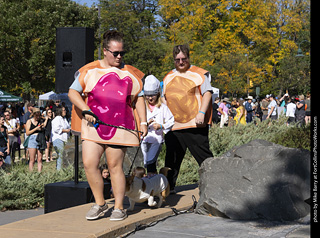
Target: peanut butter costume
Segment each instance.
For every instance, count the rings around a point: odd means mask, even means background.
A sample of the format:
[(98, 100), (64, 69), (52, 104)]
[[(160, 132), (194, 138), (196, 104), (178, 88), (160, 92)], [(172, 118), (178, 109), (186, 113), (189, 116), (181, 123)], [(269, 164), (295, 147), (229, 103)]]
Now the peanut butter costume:
[[(92, 111), (99, 119), (105, 123), (117, 126), (121, 126), (129, 129), (138, 130), (138, 117), (134, 107), (135, 100), (142, 89), (142, 79), (144, 75), (140, 70), (128, 65), (123, 65), (119, 68), (115, 67), (107, 68), (102, 68), (99, 61), (95, 61), (86, 65), (77, 71), (75, 75), (75, 83), (70, 87), (80, 92), (82, 92), (73, 85), (81, 85), (85, 101)], [(100, 125), (97, 129), (89, 122), (82, 118), (81, 111), (73, 106), (71, 125), (71, 129), (76, 132), (81, 132), (81, 136), (82, 140), (86, 140), (93, 141), (97, 143), (126, 146), (139, 146), (139, 137), (138, 133), (108, 126)]]
[(171, 131), (165, 135), (166, 151), (165, 166), (172, 169), (168, 172), (168, 181), (170, 185), (170, 189), (174, 189), (182, 161), (188, 148), (189, 150), (200, 166), (205, 159), (213, 156), (213, 155), (209, 148), (208, 129), (208, 124), (211, 124), (212, 112), (212, 103), (210, 102), (206, 111), (203, 125), (197, 125), (195, 122), (195, 116), (199, 113), (202, 101), (202, 95), (208, 91), (212, 92), (212, 88), (210, 83), (211, 77), (209, 72), (196, 66), (192, 66), (185, 72), (181, 73), (175, 69), (169, 72), (164, 79), (164, 94), (166, 98), (167, 104), (174, 117), (175, 123)]
[[(164, 83), (164, 90), (163, 94), (165, 95), (167, 101), (167, 105), (174, 116), (175, 123), (172, 130), (177, 130), (189, 128), (195, 128), (200, 126), (195, 124), (195, 118), (198, 113), (200, 109), (202, 97), (201, 86), (205, 81), (205, 74), (209, 72), (201, 68), (195, 66), (191, 66), (189, 70), (184, 73), (180, 73), (179, 71), (175, 70), (170, 71), (165, 77), (163, 81)], [(211, 124), (212, 118), (212, 103), (210, 103), (209, 107), (205, 115), (204, 126), (207, 124)]]

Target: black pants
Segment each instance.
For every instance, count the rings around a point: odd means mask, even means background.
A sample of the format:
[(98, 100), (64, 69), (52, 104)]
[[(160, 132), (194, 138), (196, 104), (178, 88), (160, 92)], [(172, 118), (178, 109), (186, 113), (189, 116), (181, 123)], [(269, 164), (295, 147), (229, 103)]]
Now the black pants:
[(174, 131), (170, 131), (165, 135), (166, 153), (165, 162), (165, 166), (173, 169), (168, 172), (168, 181), (172, 190), (175, 186), (176, 182), (179, 172), (181, 164), (186, 152), (187, 147), (191, 153), (196, 160), (199, 165), (200, 166), (205, 159), (213, 156), (213, 155), (209, 148), (208, 127), (203, 128), (193, 128)]

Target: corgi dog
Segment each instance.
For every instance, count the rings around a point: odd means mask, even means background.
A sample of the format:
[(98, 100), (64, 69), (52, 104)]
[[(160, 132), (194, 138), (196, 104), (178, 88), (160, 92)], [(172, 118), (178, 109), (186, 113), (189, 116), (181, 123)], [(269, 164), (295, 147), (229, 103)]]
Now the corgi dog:
[[(130, 176), (126, 178), (126, 191), (125, 195), (129, 198), (130, 205), (127, 211), (133, 211), (136, 202), (141, 203), (147, 201), (149, 206), (154, 206), (161, 207), (162, 203), (164, 202), (166, 197), (170, 194), (170, 187), (167, 178), (168, 170), (172, 170), (168, 167), (164, 167), (160, 169), (160, 174), (156, 174), (150, 178), (144, 177), (140, 174), (141, 175), (136, 176), (136, 168)], [(154, 201), (154, 196), (159, 197), (159, 202)]]

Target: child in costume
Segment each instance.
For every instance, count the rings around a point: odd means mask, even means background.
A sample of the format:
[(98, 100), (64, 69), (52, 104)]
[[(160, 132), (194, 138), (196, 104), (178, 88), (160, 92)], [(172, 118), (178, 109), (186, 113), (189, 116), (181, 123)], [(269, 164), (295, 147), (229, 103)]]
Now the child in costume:
[(171, 112), (167, 106), (161, 102), (160, 91), (161, 93), (160, 82), (154, 75), (150, 75), (145, 78), (144, 92), (146, 104), (147, 117), (148, 125), (148, 135), (144, 139), (141, 145), (141, 149), (144, 157), (144, 167), (147, 168), (147, 176), (149, 177), (157, 173), (156, 166), (157, 159), (161, 150), (164, 139), (164, 134), (170, 131), (174, 123), (174, 118)]

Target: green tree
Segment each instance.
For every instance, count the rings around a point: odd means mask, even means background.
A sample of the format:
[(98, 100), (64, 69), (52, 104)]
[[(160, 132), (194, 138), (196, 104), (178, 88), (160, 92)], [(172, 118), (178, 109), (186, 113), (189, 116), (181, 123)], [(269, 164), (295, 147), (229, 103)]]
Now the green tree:
[(17, 94), (23, 94), (23, 90), (22, 83), (29, 82), (34, 92), (43, 92), (53, 90), (55, 81), (55, 40), (57, 27), (91, 27), (96, 30), (98, 27), (98, 17), (95, 9), (86, 7), (78, 4), (70, 0), (26, 0), (22, 1), (16, 0), (0, 0), (0, 61), (0, 87)]
[(159, 22), (156, 18), (158, 11), (158, 0), (138, 0), (134, 1), (128, 0), (104, 0), (100, 1), (101, 9), (101, 26), (104, 31), (112, 29), (116, 29), (124, 34), (125, 42), (125, 49), (127, 53), (124, 58), (125, 63), (132, 65), (136, 67), (147, 75), (149, 74), (153, 74), (160, 79), (160, 77), (163, 73), (161, 68), (162, 64), (162, 60), (165, 54), (164, 50), (164, 46), (161, 35)]

